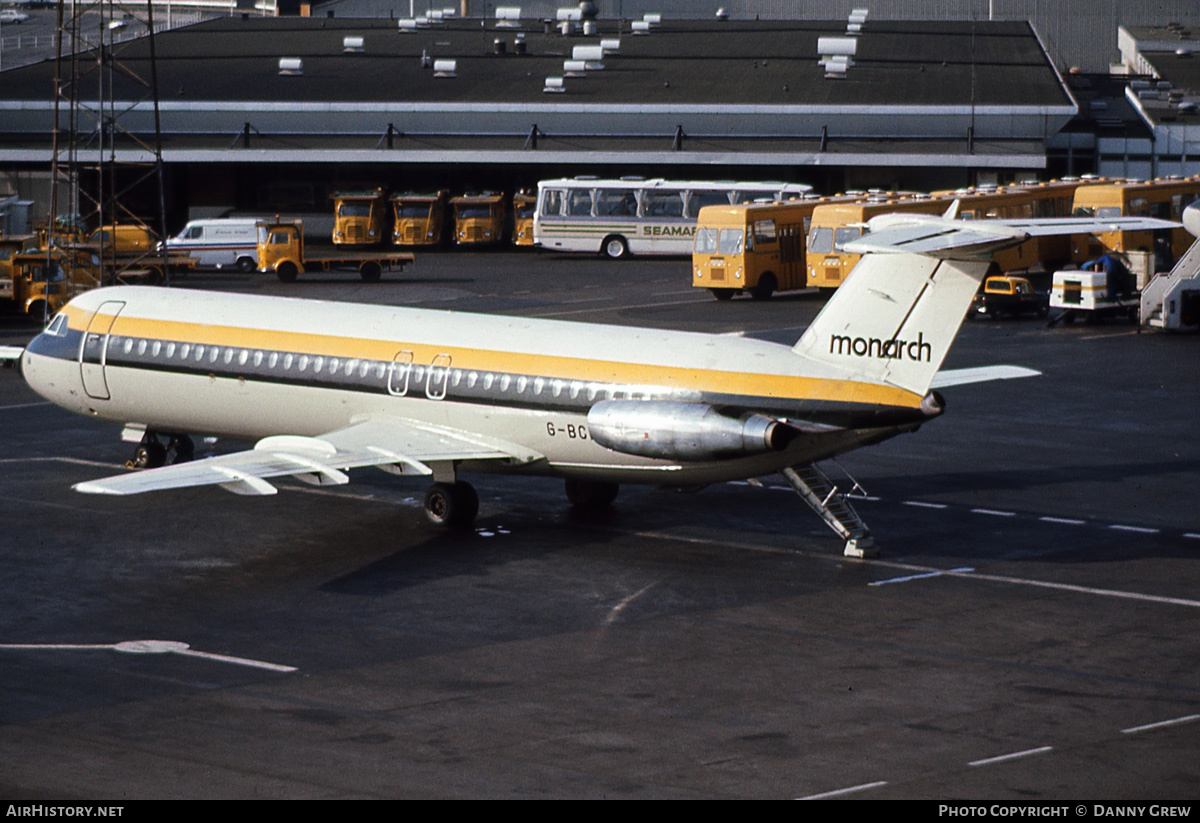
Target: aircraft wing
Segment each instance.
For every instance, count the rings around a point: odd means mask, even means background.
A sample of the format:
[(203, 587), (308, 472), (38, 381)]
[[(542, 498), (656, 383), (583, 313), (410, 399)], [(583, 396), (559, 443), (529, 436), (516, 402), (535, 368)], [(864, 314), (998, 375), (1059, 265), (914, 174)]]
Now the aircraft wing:
[(238, 494), (269, 495), (278, 492), (266, 479), (288, 475), (314, 485), (341, 485), (349, 482), (345, 470), (372, 465), (397, 474), (432, 475), (431, 463), (471, 460), (507, 460), (518, 463), (532, 462), (543, 456), (521, 446), (466, 431), (402, 418), (370, 417), (319, 437), (280, 435), (262, 439), (250, 450), (79, 483), (73, 487), (83, 493), (122, 495), (193, 486), (216, 485)]
[(927, 215), (896, 213), (876, 216), (867, 223), (868, 232), (858, 239), (845, 244), (845, 250), (854, 254), (879, 253), (907, 253), (954, 259), (980, 257), (1020, 243), (1033, 236), (1091, 233), (1115, 231), (1149, 231), (1179, 227), (1179, 223), (1147, 217), (1129, 217), (1102, 219), (1083, 217), (1010, 220), (1004, 219), (966, 220)]

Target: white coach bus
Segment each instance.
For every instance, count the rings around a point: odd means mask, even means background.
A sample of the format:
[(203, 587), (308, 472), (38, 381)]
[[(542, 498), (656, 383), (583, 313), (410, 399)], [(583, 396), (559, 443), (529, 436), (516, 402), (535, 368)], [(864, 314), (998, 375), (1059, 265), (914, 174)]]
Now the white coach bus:
[(673, 181), (661, 179), (600, 179), (579, 177), (538, 182), (537, 208), (534, 219), (534, 244), (548, 250), (599, 253), (611, 259), (633, 254), (690, 255), (698, 213), (703, 206), (737, 204), (756, 201), (779, 201), (802, 198), (812, 187), (804, 184), (775, 182), (701, 181)]

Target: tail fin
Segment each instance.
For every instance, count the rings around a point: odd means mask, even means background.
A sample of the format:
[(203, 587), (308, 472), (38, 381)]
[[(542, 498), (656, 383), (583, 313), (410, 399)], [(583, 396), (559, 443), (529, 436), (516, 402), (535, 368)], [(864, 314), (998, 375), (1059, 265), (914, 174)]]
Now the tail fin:
[(914, 254), (866, 254), (793, 348), (796, 353), (832, 367), (849, 379), (888, 384), (925, 396), (964, 320), (972, 299), (989, 266), (988, 260), (952, 260)]

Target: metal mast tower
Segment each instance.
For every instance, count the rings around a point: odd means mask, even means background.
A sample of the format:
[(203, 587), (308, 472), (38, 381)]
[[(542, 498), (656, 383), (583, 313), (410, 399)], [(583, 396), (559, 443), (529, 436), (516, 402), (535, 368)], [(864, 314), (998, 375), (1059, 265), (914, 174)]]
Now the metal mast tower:
[[(51, 207), (47, 229), (60, 245), (78, 246), (84, 234), (102, 226), (137, 225), (162, 238), (166, 230), (153, 3), (106, 0), (58, 0), (54, 113), (57, 126), (53, 133)], [(100, 233), (97, 245), (87, 245), (86, 251), (100, 256), (99, 278), (103, 284), (146, 279), (147, 263), (166, 253), (151, 249), (134, 254), (116, 249), (112, 233)], [(165, 255), (158, 270), (167, 273)]]

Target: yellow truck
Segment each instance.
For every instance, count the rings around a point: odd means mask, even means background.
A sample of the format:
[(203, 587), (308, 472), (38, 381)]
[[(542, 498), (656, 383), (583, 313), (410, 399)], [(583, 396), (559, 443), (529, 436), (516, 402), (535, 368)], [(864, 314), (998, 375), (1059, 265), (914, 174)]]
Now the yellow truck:
[(365, 282), (375, 282), (379, 280), (384, 269), (401, 271), (406, 264), (414, 262), (414, 256), (407, 252), (392, 251), (386, 248), (352, 250), (340, 248), (306, 248), (303, 226), (300, 221), (264, 221), (257, 223), (259, 272), (274, 272), (281, 282), (294, 282), (300, 273), (324, 271), (335, 269), (356, 269)]
[(388, 239), (384, 227), (387, 202), (382, 188), (337, 192), (332, 195), (335, 206), (335, 223), (332, 235), (333, 244), (366, 246), (382, 244)]
[(47, 320), (77, 293), (98, 285), (96, 259), (78, 251), (55, 249), (50, 251), (19, 247), (14, 252), (12, 240), (0, 240), (0, 313), (24, 315), (37, 322)]

